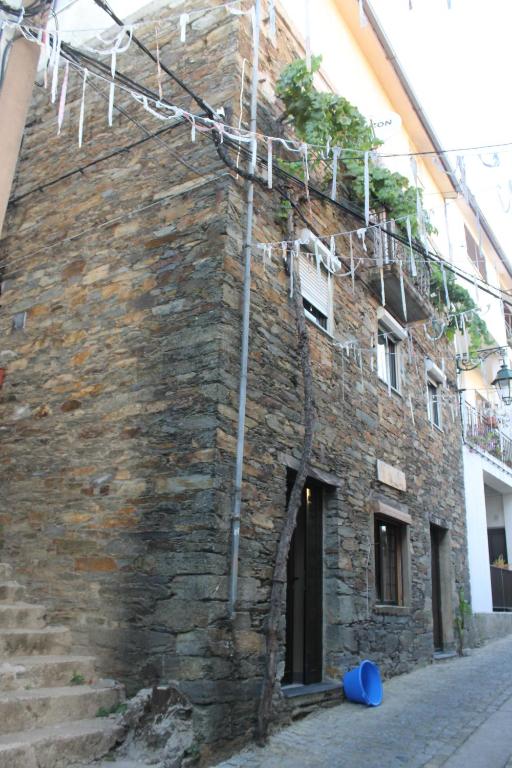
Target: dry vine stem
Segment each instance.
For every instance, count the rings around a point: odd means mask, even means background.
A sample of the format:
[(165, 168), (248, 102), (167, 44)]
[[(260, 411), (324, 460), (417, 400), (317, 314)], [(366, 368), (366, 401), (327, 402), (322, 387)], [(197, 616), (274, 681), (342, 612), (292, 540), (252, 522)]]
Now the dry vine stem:
[[(260, 698), (256, 734), (257, 741), (261, 744), (267, 741), (272, 710), (273, 698), (276, 682), (279, 647), (279, 630), (284, 609), (287, 577), (287, 563), (291, 544), (311, 457), (315, 419), (315, 410), (313, 392), (313, 380), (309, 344), (309, 338), (303, 304), (299, 271), (297, 259), (292, 259), (290, 265), (290, 280), (293, 272), (293, 288), (292, 297), (295, 313), (298, 338), (298, 349), (302, 368), (304, 395), (304, 441), (299, 466), (288, 501), (285, 518), (278, 544), (273, 574), (269, 613), (267, 618), (265, 671)], [(290, 211), (288, 219), (288, 237), (293, 240), (293, 211)]]

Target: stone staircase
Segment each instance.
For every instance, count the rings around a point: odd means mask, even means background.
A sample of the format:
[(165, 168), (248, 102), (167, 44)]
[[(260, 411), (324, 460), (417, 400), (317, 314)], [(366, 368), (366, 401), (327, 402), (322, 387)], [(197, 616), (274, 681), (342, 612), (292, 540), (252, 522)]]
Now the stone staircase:
[(121, 728), (110, 718), (96, 715), (109, 712), (124, 699), (121, 686), (109, 681), (95, 681), (94, 658), (70, 654), (71, 637), (68, 628), (45, 625), (45, 607), (24, 602), (25, 588), (13, 580), (10, 566), (0, 563), (0, 768), (65, 768), (103, 756), (121, 737)]

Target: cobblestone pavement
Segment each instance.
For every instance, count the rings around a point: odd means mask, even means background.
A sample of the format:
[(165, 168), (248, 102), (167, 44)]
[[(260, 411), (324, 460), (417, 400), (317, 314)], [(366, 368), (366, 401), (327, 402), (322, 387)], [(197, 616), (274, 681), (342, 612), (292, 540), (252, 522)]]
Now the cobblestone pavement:
[(435, 664), (385, 682), (383, 705), (374, 709), (346, 702), (334, 708), (321, 711), (277, 733), (263, 750), (252, 746), (215, 768), (439, 768), (512, 768), (512, 638), (506, 638), (473, 651), (469, 656)]

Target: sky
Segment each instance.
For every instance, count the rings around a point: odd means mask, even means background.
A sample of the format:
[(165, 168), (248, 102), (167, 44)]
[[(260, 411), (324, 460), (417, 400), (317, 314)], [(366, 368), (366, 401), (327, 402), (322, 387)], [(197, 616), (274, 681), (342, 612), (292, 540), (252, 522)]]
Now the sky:
[[(447, 0), (411, 0), (413, 10), (409, 10), (409, 0), (372, 0), (372, 5), (443, 147), (447, 149), (468, 147), (509, 142), (510, 146), (465, 155), (469, 184), (498, 238), (512, 260), (512, 190), (508, 187), (512, 176), (512, 114), (511, 91), (508, 79), (511, 67), (512, 0), (451, 0), (451, 10)], [(499, 166), (489, 169), (484, 163), (496, 163), (495, 150), (499, 156)], [(455, 161), (455, 153), (449, 159)]]

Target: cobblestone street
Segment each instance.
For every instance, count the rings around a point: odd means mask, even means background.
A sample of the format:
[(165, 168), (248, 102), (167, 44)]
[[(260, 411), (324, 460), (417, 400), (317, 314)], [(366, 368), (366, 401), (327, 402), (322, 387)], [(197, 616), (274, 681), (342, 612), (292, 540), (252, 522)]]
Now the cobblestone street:
[(315, 714), (276, 734), (264, 749), (253, 747), (226, 761), (218, 764), (217, 768), (317, 768), (321, 767), (358, 768), (421, 768), (439, 768), (512, 768), (512, 638), (505, 638), (473, 651), (469, 656), (439, 663), (384, 682), (384, 703), (376, 709), (348, 703)]

